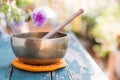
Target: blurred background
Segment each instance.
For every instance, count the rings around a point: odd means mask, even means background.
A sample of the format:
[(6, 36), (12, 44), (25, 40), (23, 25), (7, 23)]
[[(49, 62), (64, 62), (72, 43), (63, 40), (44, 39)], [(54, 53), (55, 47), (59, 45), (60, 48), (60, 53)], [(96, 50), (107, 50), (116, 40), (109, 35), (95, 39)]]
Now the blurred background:
[[(29, 31), (49, 31), (49, 30), (54, 28), (58, 25), (64, 21), (69, 17), (75, 12), (79, 9), (82, 8), (84, 9), (84, 14), (78, 17), (63, 29), (63, 31), (70, 31), (74, 32), (84, 47), (85, 47), (96, 62), (109, 78), (111, 80), (120, 80), (120, 50), (119, 52), (120, 48), (120, 0), (63, 0), (34, 0), (25, 0), (26, 1), (21, 4), (25, 4), (23, 10), (26, 12), (28, 12), (30, 8), (31, 10), (37, 7), (41, 7), (45, 9), (48, 17), (48, 21), (47, 22), (43, 27), (35, 28), (34, 25), (30, 22), (29, 22), (23, 26), (27, 26), (26, 25), (29, 27), (23, 29), (22, 27), (22, 30), (23, 32), (28, 30), (29, 28)], [(11, 34), (11, 31), (9, 31), (8, 27), (4, 27), (5, 34), (6, 33)], [(0, 35), (2, 36), (2, 30), (4, 29), (0, 29), (1, 31)], [(3, 24), (1, 21), (0, 26)], [(23, 1), (25, 1), (24, 0), (20, 0)], [(11, 0), (13, 1), (15, 0)]]

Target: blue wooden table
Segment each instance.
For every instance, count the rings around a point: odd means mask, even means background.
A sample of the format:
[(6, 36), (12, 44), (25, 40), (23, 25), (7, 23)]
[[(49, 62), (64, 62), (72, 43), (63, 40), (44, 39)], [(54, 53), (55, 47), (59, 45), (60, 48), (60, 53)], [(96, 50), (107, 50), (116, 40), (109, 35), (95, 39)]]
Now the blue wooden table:
[(10, 44), (10, 40), (5, 41), (1, 39), (0, 40), (0, 80), (108, 80), (106, 76), (104, 74), (96, 64), (94, 61), (82, 46), (78, 40), (73, 33), (67, 33), (71, 36), (70, 37), (69, 47), (65, 56), (66, 57), (64, 57), (67, 63), (67, 66), (64, 68), (54, 71), (48, 72), (44, 72), (34, 73), (21, 70), (17, 69), (11, 65), (11, 62), (15, 57), (11, 48)]

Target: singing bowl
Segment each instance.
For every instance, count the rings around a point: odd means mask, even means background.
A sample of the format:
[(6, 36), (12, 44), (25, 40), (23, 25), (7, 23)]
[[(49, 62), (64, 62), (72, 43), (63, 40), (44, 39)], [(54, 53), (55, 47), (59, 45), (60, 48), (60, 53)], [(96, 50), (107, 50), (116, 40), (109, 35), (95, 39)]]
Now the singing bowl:
[(14, 53), (17, 58), (24, 63), (29, 64), (50, 64), (55, 63), (64, 58), (64, 56), (65, 56), (68, 45), (69, 37), (66, 33), (60, 32), (58, 32), (49, 39), (41, 39), (43, 36), (47, 34), (47, 32), (26, 32), (28, 33), (23, 33), (13, 34), (11, 38), (11, 45)]

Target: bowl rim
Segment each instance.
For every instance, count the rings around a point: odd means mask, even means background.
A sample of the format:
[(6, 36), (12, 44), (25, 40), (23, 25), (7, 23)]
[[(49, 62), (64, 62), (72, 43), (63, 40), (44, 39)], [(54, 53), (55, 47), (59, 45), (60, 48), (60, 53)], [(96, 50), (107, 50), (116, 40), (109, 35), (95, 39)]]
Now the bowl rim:
[(69, 35), (67, 33), (59, 31), (59, 32), (56, 33), (64, 34), (66, 36), (55, 38), (50, 38), (46, 39), (36, 38), (27, 38), (17, 37), (16, 35), (24, 34), (31, 33), (49, 33), (47, 32), (28, 32), (20, 33), (16, 33), (11, 36), (11, 38), (23, 39), (34, 40), (54, 40), (66, 38), (69, 38)]

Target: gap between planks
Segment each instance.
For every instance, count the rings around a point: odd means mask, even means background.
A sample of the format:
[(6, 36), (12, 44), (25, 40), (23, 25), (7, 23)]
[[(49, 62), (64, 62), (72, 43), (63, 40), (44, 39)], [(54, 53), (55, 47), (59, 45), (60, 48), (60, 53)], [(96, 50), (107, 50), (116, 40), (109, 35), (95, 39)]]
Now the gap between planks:
[(13, 71), (13, 67), (12, 65), (9, 77), (9, 80), (11, 80)]
[(54, 80), (52, 78), (52, 72), (51, 70), (50, 75), (51, 75), (50, 80)]

